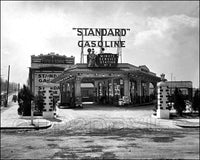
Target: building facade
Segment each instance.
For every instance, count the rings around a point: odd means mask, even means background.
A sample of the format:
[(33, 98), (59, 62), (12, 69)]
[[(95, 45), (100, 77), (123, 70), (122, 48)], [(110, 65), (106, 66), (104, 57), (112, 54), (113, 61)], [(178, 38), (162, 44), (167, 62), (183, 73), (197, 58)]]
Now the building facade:
[[(31, 57), (31, 66), (29, 69), (29, 85), (32, 92), (35, 96), (39, 94), (39, 92), (43, 91), (44, 89), (44, 84), (49, 82), (60, 75), (64, 70), (64, 69), (69, 67), (72, 65), (74, 65), (75, 59), (73, 56), (69, 57), (67, 57), (64, 55), (55, 54), (54, 52), (45, 55), (41, 54), (37, 56), (33, 55)], [(57, 99), (59, 97), (60, 93), (59, 85), (57, 84), (55, 84), (51, 87), (53, 87), (54, 95)]]
[(176, 87), (177, 88), (180, 90), (181, 90), (182, 94), (184, 95), (184, 99), (191, 100), (192, 100), (193, 93), (193, 89), (192, 82), (190, 81), (166, 81), (166, 83), (169, 87), (170, 93), (170, 95), (174, 96), (173, 95)]

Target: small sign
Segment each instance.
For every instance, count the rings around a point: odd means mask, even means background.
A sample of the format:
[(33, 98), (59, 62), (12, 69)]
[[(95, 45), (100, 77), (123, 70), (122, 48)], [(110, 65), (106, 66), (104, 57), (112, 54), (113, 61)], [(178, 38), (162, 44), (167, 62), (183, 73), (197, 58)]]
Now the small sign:
[(89, 55), (88, 53), (87, 59), (88, 67), (91, 68), (100, 67), (104, 68), (117, 67), (118, 61), (118, 55), (116, 54), (107, 53), (99, 54), (90, 53)]

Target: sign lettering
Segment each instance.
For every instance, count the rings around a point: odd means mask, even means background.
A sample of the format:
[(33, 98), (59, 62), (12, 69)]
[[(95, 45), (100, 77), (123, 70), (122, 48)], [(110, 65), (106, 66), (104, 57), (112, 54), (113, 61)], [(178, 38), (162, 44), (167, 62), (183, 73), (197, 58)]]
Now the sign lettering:
[(99, 67), (116, 67), (118, 63), (118, 55), (116, 54), (107, 53), (101, 54), (95, 55), (97, 54), (92, 53), (90, 55), (89, 53), (87, 57), (88, 63), (88, 67), (92, 68)]
[[(122, 37), (126, 36), (128, 31), (130, 31), (130, 29), (124, 28), (72, 28), (77, 31), (77, 36), (93, 36), (102, 37), (106, 37), (110, 36), (115, 37), (117, 36)], [(102, 48), (103, 47), (108, 48), (125, 47), (125, 41), (120, 41), (122, 40), (116, 41), (107, 41), (103, 40), (99, 41), (92, 40), (81, 40), (79, 41), (78, 42), (78, 46), (81, 47), (98, 47)]]
[[(46, 88), (43, 85), (43, 83), (50, 83), (51, 81), (52, 80), (57, 77), (58, 77), (58, 76), (61, 72), (48, 73), (44, 72), (39, 72), (41, 73), (35, 73), (35, 95), (38, 94), (38, 91), (42, 91)], [(55, 96), (59, 96), (60, 91), (59, 84), (56, 84), (52, 87), (55, 94), (54, 94)]]

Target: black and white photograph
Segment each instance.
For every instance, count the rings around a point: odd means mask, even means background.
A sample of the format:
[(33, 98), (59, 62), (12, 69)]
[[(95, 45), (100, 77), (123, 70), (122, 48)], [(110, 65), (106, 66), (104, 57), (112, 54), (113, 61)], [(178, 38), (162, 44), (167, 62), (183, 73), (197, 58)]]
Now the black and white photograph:
[(200, 78), (199, 69), (199, 1), (113, 1), (94, 1), (90, 0), (64, 1), (3, 1), (1, 3), (1, 105), (0, 109), (1, 115), (1, 159), (67, 159), (71, 160), (88, 159), (170, 159), (199, 159)]

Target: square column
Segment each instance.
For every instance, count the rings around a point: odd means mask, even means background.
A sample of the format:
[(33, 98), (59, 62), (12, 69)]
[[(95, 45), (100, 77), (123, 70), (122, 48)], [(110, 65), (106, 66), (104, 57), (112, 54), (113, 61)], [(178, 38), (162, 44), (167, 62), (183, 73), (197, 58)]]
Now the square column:
[(99, 96), (99, 83), (100, 82), (96, 81), (94, 83), (96, 93), (95, 94), (96, 97), (95, 101), (98, 102)]
[(130, 93), (129, 80), (128, 78), (124, 78), (124, 99), (123, 99), (125, 104), (129, 104), (130, 102)]
[(141, 83), (142, 85), (141, 80), (137, 80), (136, 84), (137, 86), (137, 91), (136, 92), (138, 96), (142, 96), (142, 92), (141, 85)]
[(150, 102), (150, 90), (149, 92), (150, 83), (148, 82), (146, 82), (146, 89), (147, 93), (146, 91), (146, 96), (148, 96), (148, 102)]
[(147, 91), (146, 89), (147, 93), (146, 92), (147, 96), (150, 96), (149, 91), (150, 83), (148, 82), (146, 83), (146, 87)]
[(81, 95), (81, 78), (77, 77), (75, 83), (75, 97), (80, 97)]
[(81, 90), (81, 78), (79, 77), (77, 77), (75, 83), (75, 96), (74, 94), (75, 98), (74, 96), (75, 100), (74, 103), (75, 101), (74, 107), (78, 107), (76, 106), (82, 107), (82, 103)]
[(128, 78), (125, 78), (124, 81), (124, 96), (128, 96), (129, 98), (130, 94), (129, 86), (129, 82)]
[(111, 80), (111, 94), (113, 98), (114, 96), (114, 83), (112, 78)]
[(138, 79), (136, 83), (137, 87), (137, 89), (136, 94), (137, 92), (137, 98), (136, 103), (139, 103), (137, 102), (141, 103), (142, 90), (142, 86), (140, 85), (142, 85), (141, 80)]

